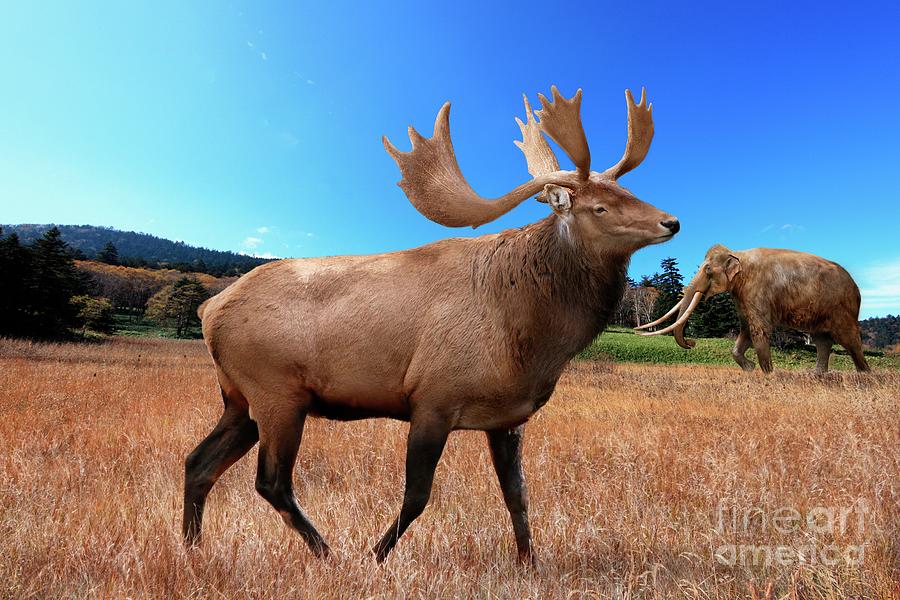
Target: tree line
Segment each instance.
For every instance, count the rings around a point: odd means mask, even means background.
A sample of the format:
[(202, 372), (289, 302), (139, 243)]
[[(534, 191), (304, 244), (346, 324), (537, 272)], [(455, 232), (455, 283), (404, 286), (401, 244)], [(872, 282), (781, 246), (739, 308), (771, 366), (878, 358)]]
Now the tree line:
[[(77, 256), (63, 239), (58, 228), (54, 227), (29, 243), (23, 244), (15, 232), (4, 236), (0, 229), (0, 281), (4, 282), (0, 296), (0, 336), (52, 339), (67, 338), (92, 332), (112, 333), (116, 308), (138, 308), (150, 319), (162, 325), (172, 327), (179, 338), (187, 335), (200, 324), (196, 314), (197, 307), (211, 295), (210, 290), (195, 277), (182, 274), (170, 281), (160, 278), (155, 279), (156, 286), (144, 286), (141, 292), (122, 293), (123, 286), (110, 285), (109, 278), (95, 277), (96, 269), (78, 267)], [(96, 257), (108, 263), (113, 261), (117, 252), (110, 243)], [(121, 293), (102, 295), (110, 290)]]
[[(205, 273), (186, 274), (178, 270), (138, 268), (124, 264), (114, 243), (108, 240), (90, 260), (65, 242), (58, 228), (53, 227), (28, 243), (23, 243), (15, 231), (4, 236), (0, 228), (0, 281), (4, 282), (0, 296), (0, 336), (43, 338), (61, 338), (87, 335), (91, 332), (112, 333), (115, 328), (115, 317), (149, 321), (168, 328), (178, 337), (197, 335), (199, 325), (196, 310), (202, 302), (236, 280), (238, 276), (218, 277)], [(675, 258), (662, 259), (659, 271), (636, 280), (628, 277), (623, 297), (612, 318), (613, 325), (635, 327), (656, 319), (664, 314), (681, 299), (684, 281)], [(730, 294), (726, 293), (708, 299), (698, 305), (686, 329), (687, 335), (702, 338), (735, 336), (739, 330), (740, 322)], [(900, 317), (889, 316), (861, 321), (863, 340), (868, 346), (880, 348), (900, 348)], [(807, 343), (805, 334), (786, 330), (775, 333), (773, 344), (783, 348), (803, 346)]]
[[(666, 313), (681, 300), (684, 285), (684, 281), (676, 259), (669, 257), (661, 261), (660, 270), (650, 275), (646, 275), (636, 281), (630, 277), (626, 281), (626, 287), (623, 297), (614, 314), (613, 323), (625, 327), (635, 327), (657, 319)], [(686, 334), (695, 337), (723, 337), (737, 334), (740, 327), (739, 318), (730, 293), (725, 293), (709, 299), (698, 305), (691, 318), (686, 329)]]
[[(212, 250), (162, 238), (147, 234), (88, 225), (42, 225), (21, 224), (1, 226), (8, 233), (17, 233), (22, 244), (29, 244), (44, 235), (52, 226), (59, 230), (62, 238), (68, 245), (73, 258), (83, 260), (96, 258), (110, 264), (140, 268), (159, 269), (172, 269), (187, 273), (205, 273), (215, 276), (237, 276), (271, 260), (227, 251)], [(108, 254), (111, 245), (115, 250), (115, 254)]]

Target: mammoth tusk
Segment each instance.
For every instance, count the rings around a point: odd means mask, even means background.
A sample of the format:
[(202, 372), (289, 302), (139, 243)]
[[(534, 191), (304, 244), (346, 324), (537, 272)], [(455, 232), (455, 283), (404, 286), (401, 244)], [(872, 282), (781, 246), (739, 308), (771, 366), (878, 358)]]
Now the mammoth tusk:
[(684, 313), (675, 323), (663, 329), (652, 332), (640, 332), (636, 335), (649, 336), (660, 335), (670, 332), (686, 323), (693, 311), (702, 298), (704, 292), (695, 292), (695, 293)]
[(678, 302), (664, 315), (658, 319), (654, 321), (634, 328), (636, 330), (641, 330), (646, 329), (659, 324), (663, 322), (668, 319), (671, 315), (675, 314), (684, 301), (684, 297)]

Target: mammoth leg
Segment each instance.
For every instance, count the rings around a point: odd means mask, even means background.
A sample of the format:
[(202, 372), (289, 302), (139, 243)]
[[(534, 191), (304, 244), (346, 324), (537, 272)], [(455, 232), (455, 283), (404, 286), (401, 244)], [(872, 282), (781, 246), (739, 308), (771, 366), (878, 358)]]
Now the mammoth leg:
[(742, 328), (739, 333), (732, 351), (733, 358), (744, 371), (752, 371), (755, 366), (753, 362), (747, 359), (745, 355), (747, 350), (751, 344), (750, 332)]
[(817, 359), (815, 369), (817, 373), (822, 374), (827, 373), (829, 366), (829, 361), (833, 342), (831, 336), (826, 333), (816, 333), (811, 335), (812, 340), (816, 347), (817, 353)]
[(199, 542), (206, 497), (218, 478), (233, 464), (247, 453), (258, 440), (258, 432), (256, 424), (249, 418), (247, 405), (243, 398), (238, 398), (233, 402), (222, 392), (226, 410), (213, 430), (188, 456), (185, 461), (183, 524), (183, 538), (186, 545), (194, 545)]
[(860, 372), (869, 372), (871, 369), (863, 353), (860, 334), (858, 326), (855, 326), (851, 332), (843, 333), (832, 332), (832, 335), (837, 343), (844, 347), (850, 354), (856, 368)]
[(528, 519), (528, 494), (521, 461), (521, 442), (524, 431), (524, 425), (511, 429), (494, 430), (486, 432), (494, 466), (497, 473), (503, 496), (511, 517), (516, 542), (519, 561), (534, 563)]
[(449, 428), (444, 422), (428, 421), (420, 421), (413, 417), (410, 424), (407, 446), (406, 463), (406, 478), (404, 496), (400, 512), (397, 518), (373, 549), (377, 562), (383, 561), (412, 522), (424, 511), (429, 499), (436, 467), (449, 434)]
[(751, 328), (751, 337), (753, 346), (758, 358), (760, 368), (766, 373), (771, 373), (773, 369), (771, 357), (770, 340), (770, 331), (760, 328)]
[(259, 421), (260, 437), (260, 446), (255, 490), (277, 510), (286, 524), (299, 533), (317, 557), (328, 556), (329, 548), (325, 541), (297, 504), (293, 489), (293, 473), (306, 415), (306, 407), (292, 399), (277, 406), (277, 410), (269, 410), (265, 412), (265, 418)]

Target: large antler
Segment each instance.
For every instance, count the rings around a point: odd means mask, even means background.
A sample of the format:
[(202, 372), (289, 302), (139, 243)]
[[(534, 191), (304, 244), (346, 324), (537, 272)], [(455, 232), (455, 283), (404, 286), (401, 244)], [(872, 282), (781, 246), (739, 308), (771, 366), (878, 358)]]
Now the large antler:
[(618, 163), (604, 172), (602, 176), (614, 180), (638, 166), (643, 161), (647, 154), (654, 134), (654, 128), (652, 116), (652, 104), (646, 104), (646, 92), (643, 87), (640, 102), (636, 104), (630, 90), (626, 90), (626, 100), (628, 111), (628, 137), (625, 152)]
[(559, 165), (555, 155), (541, 132), (541, 127), (535, 119), (527, 95), (523, 95), (526, 114), (526, 120), (524, 124), (517, 116), (515, 119), (520, 128), (523, 137), (522, 141), (514, 141), (515, 145), (522, 151), (526, 158), (529, 173), (535, 177), (559, 171)]
[(555, 85), (551, 87), (553, 102), (548, 101), (544, 94), (538, 94), (543, 108), (537, 111), (537, 115), (540, 120), (540, 128), (564, 150), (576, 167), (579, 178), (586, 179), (590, 176), (590, 152), (581, 121), (580, 110), (582, 95), (580, 88), (570, 100), (564, 99)]
[[(415, 208), (432, 221), (451, 227), (478, 226), (498, 218), (551, 183), (575, 187), (590, 177), (590, 153), (580, 116), (582, 93), (580, 88), (571, 99), (564, 99), (556, 86), (552, 86), (552, 102), (539, 93), (542, 108), (534, 113), (525, 97), (526, 122), (516, 119), (524, 140), (515, 142), (525, 155), (529, 172), (535, 178), (493, 201), (480, 197), (467, 183), (457, 163), (449, 131), (449, 102), (442, 107), (436, 119), (433, 137), (426, 139), (410, 126), (409, 133), (413, 149), (409, 152), (401, 152), (384, 136), (383, 141), (387, 151), (396, 161), (404, 177), (399, 184)], [(631, 90), (626, 90), (628, 113), (628, 138), (624, 155), (620, 161), (600, 176), (614, 180), (638, 166), (647, 154), (653, 135), (652, 105), (646, 103), (646, 92), (642, 89), (641, 102), (635, 103)], [(564, 150), (576, 167), (576, 172), (560, 171), (558, 162), (542, 133), (546, 134)]]
[(467, 183), (457, 163), (450, 136), (449, 125), (450, 102), (444, 104), (438, 113), (432, 138), (428, 139), (421, 136), (413, 127), (409, 127), (409, 136), (413, 146), (411, 152), (401, 152), (384, 136), (383, 141), (386, 150), (396, 161), (403, 176), (399, 184), (415, 208), (429, 219), (443, 225), (453, 227), (471, 226), (475, 227), (493, 220), (504, 214), (528, 198), (540, 192), (547, 183), (571, 183), (571, 173), (559, 171), (539, 176), (494, 200), (483, 199)]

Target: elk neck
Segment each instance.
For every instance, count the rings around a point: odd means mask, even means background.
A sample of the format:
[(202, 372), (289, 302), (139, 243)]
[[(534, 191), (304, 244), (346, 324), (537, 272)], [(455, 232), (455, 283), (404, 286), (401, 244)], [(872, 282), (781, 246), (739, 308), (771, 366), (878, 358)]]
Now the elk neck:
[(560, 366), (582, 349), (605, 328), (622, 295), (630, 255), (626, 253), (596, 252), (584, 246), (574, 234), (566, 229), (554, 213), (542, 220), (518, 229), (511, 229), (487, 238), (481, 249), (473, 257), (471, 281), (475, 295), (486, 300), (505, 328), (509, 344), (522, 346), (510, 349), (516, 354), (547, 353), (551, 362), (561, 361)]

